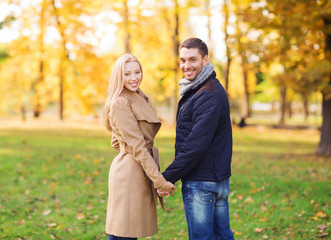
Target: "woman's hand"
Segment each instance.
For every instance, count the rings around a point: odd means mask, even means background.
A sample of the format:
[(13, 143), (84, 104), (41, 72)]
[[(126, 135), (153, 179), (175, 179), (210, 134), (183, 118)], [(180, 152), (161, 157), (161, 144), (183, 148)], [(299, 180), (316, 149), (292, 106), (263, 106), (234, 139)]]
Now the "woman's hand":
[(159, 196), (162, 197), (166, 196), (170, 193), (171, 196), (174, 196), (174, 190), (176, 189), (175, 185), (168, 181), (159, 188), (157, 190)]
[(169, 192), (161, 191), (158, 189), (157, 190), (157, 194), (161, 197), (165, 197), (169, 195)]

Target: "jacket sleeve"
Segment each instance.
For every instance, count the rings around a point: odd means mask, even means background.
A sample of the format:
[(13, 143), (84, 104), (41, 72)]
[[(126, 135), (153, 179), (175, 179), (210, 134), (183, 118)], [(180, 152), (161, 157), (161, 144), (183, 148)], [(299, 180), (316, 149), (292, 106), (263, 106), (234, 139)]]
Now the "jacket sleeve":
[(220, 101), (209, 91), (204, 91), (198, 94), (193, 105), (193, 114), (192, 119), (193, 125), (191, 130), (182, 145), (180, 149), (176, 149), (178, 152), (174, 160), (168, 168), (163, 172), (163, 176), (169, 181), (173, 183), (183, 178), (193, 170), (205, 156), (210, 146), (216, 130), (221, 112), (221, 104), (217, 101)]
[(141, 165), (147, 176), (151, 179), (154, 184), (155, 188), (161, 187), (166, 181), (165, 179), (159, 171), (157, 165), (145, 145), (145, 141), (137, 120), (134, 115), (132, 111), (129, 103), (127, 99), (123, 97), (118, 97), (113, 104), (112, 108), (110, 113), (112, 122), (128, 147), (132, 149), (132, 153), (135, 160)]

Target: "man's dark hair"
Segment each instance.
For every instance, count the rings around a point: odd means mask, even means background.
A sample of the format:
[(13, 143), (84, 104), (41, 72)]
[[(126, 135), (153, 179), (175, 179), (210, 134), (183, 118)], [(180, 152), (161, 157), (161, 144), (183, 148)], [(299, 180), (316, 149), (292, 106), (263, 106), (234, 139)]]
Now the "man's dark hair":
[(205, 42), (198, 38), (190, 38), (186, 40), (179, 46), (179, 51), (182, 48), (186, 48), (188, 49), (193, 48), (197, 48), (202, 57), (208, 55), (208, 48)]

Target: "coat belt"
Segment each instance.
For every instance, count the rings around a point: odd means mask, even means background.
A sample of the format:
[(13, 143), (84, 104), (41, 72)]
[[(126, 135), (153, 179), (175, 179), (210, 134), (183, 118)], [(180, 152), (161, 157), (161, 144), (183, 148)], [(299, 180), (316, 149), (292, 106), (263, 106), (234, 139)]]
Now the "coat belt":
[[(157, 166), (159, 171), (160, 171), (159, 158), (159, 151), (157, 147), (152, 147), (148, 148), (149, 153), (151, 154)], [(162, 197), (158, 196), (157, 191), (154, 187), (153, 183), (151, 181), (151, 186), (153, 194), (154, 200), (155, 198), (156, 203), (158, 202), (157, 199), (159, 199), (160, 204), (164, 211), (164, 202)], [(124, 143), (120, 143), (120, 152), (123, 153), (127, 153), (131, 154), (134, 152)]]

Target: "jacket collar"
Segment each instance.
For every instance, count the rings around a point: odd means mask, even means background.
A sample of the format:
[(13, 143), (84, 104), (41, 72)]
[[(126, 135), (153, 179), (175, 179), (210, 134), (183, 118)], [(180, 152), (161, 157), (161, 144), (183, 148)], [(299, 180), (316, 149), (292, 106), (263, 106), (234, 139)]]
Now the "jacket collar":
[(140, 88), (135, 92), (129, 90), (123, 87), (122, 94), (125, 96), (129, 98), (131, 107), (134, 114), (138, 121), (139, 120), (144, 120), (151, 123), (161, 123), (154, 111), (151, 103), (148, 97), (142, 92)]
[(194, 93), (198, 91), (205, 83), (211, 79), (216, 77), (216, 73), (214, 70), (204, 81), (197, 85), (197, 87), (191, 89), (186, 92), (185, 93), (182, 97), (183, 98), (185, 96), (191, 95), (191, 93)]

